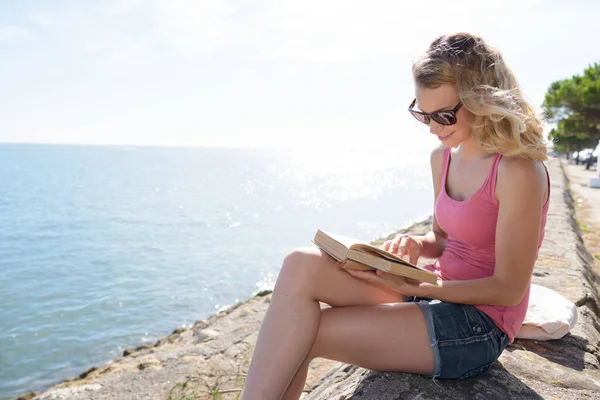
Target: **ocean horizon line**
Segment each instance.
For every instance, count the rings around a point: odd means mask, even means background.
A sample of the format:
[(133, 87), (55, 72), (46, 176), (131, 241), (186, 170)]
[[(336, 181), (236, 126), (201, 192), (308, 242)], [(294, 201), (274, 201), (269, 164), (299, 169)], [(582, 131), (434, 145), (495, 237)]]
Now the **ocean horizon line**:
[[(330, 145), (321, 144), (317, 145), (297, 145), (284, 146), (276, 145), (272, 146), (268, 145), (255, 145), (229, 146), (223, 145), (169, 144), (131, 144), (109, 143), (87, 143), (65, 142), (8, 142), (0, 141), (0, 147), (34, 147), (38, 146), (59, 147), (79, 147), (102, 148), (121, 148), (125, 149), (130, 148), (155, 149), (210, 149), (239, 150), (316, 150), (314, 151), (332, 150), (348, 152), (365, 151), (374, 152), (372, 151), (393, 152), (387, 146), (352, 146)], [(431, 151), (431, 147), (427, 147), (420, 149), (409, 149), (398, 152), (404, 154), (408, 153), (415, 154), (425, 154)]]

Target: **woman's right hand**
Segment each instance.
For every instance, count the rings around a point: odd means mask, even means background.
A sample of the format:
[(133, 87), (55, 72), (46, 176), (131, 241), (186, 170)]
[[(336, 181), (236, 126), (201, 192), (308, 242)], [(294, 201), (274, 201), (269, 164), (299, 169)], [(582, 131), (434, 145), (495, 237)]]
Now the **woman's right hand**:
[(391, 240), (384, 241), (382, 248), (390, 253), (395, 254), (401, 258), (408, 256), (410, 263), (416, 265), (421, 253), (423, 246), (422, 241), (420, 237), (412, 236), (405, 234), (398, 234)]

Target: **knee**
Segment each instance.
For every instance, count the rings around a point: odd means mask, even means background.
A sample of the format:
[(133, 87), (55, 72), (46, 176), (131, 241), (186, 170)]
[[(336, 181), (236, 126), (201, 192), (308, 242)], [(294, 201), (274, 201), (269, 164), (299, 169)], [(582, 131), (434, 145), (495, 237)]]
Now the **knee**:
[(303, 282), (310, 282), (315, 278), (316, 270), (316, 262), (315, 257), (310, 248), (297, 248), (288, 253), (284, 260), (279, 274), (278, 281), (282, 279), (286, 279), (296, 284), (299, 284)]
[(296, 265), (305, 264), (310, 256), (310, 248), (299, 247), (299, 248), (294, 249), (289, 252), (284, 259), (283, 264), (284, 267), (290, 265)]

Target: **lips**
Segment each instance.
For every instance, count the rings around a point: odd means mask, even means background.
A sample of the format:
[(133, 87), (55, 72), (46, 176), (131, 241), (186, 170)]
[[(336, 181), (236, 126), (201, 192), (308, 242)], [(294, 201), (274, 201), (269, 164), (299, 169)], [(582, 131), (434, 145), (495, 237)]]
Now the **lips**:
[(452, 137), (455, 132), (452, 132), (451, 134), (444, 136), (440, 136), (438, 135), (439, 140), (444, 141), (445, 141)]

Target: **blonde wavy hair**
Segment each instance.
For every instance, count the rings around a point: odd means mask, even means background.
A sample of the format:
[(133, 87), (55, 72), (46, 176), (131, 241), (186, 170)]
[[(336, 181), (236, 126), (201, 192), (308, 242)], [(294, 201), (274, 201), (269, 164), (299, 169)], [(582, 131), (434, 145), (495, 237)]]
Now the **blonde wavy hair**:
[(425, 88), (435, 88), (442, 84), (451, 84), (456, 85), (459, 97), (466, 109), (473, 115), (472, 130), (476, 143), (487, 152), (541, 161), (547, 160), (547, 150), (543, 132), (543, 124), (533, 108), (524, 98), (514, 75), (504, 62), (499, 52), (478, 36), (466, 33), (457, 33), (439, 37), (432, 42), (425, 54), (413, 64), (412, 70), (416, 85)]

